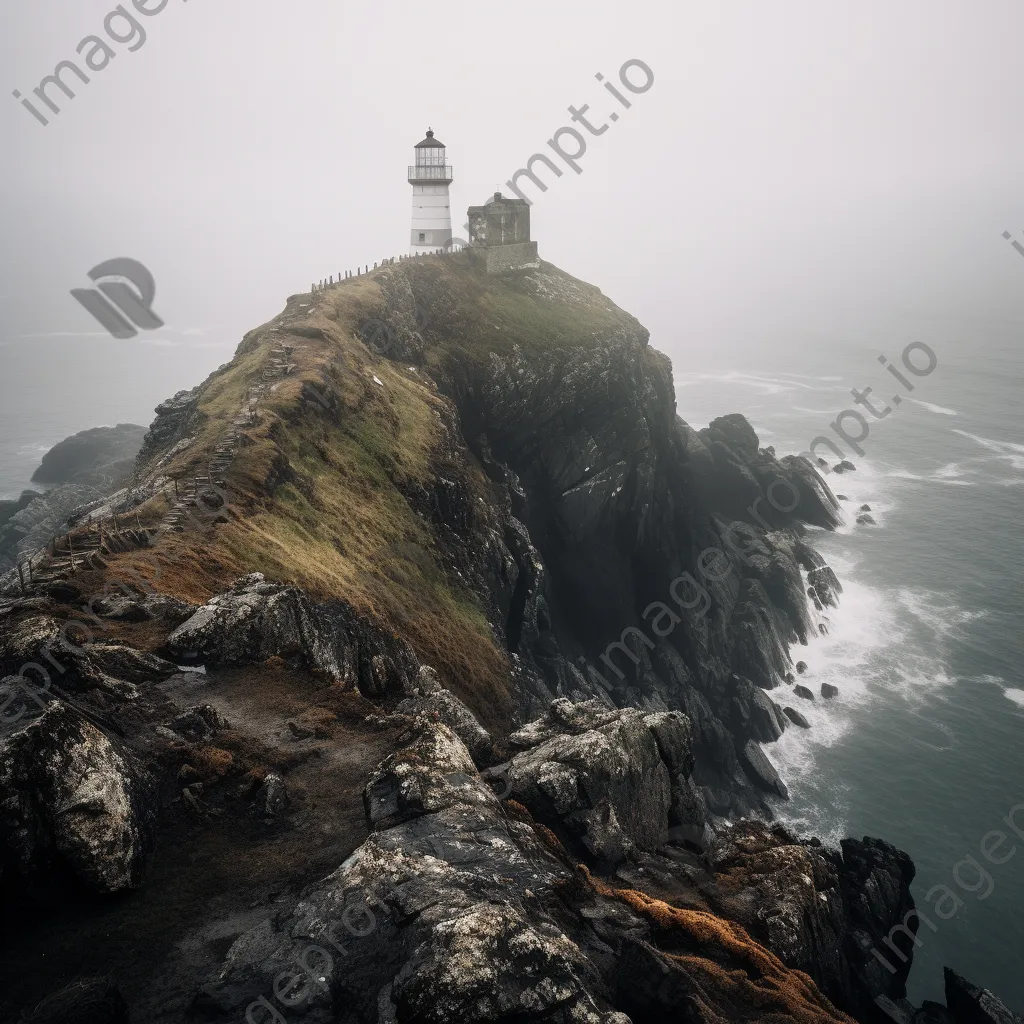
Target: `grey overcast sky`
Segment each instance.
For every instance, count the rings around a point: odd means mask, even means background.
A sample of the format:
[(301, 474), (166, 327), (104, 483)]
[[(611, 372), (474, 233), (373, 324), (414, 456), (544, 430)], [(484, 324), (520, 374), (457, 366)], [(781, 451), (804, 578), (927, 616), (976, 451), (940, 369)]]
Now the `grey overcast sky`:
[[(37, 393), (50, 405), (85, 387), (96, 391), (81, 427), (135, 417), (228, 359), (244, 332), (278, 313), (286, 296), (327, 275), (406, 251), (412, 191), (404, 178), (412, 149), (429, 124), (448, 147), (457, 235), (467, 206), (484, 201), (570, 120), (568, 106), (588, 104), (596, 126), (618, 109), (622, 117), (589, 143), (578, 175), (567, 169), (533, 205), (533, 227), (542, 257), (597, 285), (651, 328), (654, 343), (688, 368), (767, 352), (781, 338), (813, 338), (888, 310), (914, 317), (991, 316), (1024, 324), (1024, 261), (1000, 235), (1008, 229), (1024, 244), (1024, 5), (1018, 0), (736, 0), (610, 3), (375, 0), (171, 0), (151, 18), (134, 13), (146, 32), (145, 44), (110, 42), (116, 56), (43, 128), (10, 93), (34, 88), (89, 35), (101, 34), (113, 0), (4, 0), (0, 14), (3, 269), (0, 285), (0, 401)], [(96, 263), (121, 255), (139, 259), (153, 271), (164, 330), (130, 341), (110, 340), (68, 294)], [(656, 81), (626, 111), (594, 77), (601, 72), (612, 82), (630, 58), (649, 64)]]

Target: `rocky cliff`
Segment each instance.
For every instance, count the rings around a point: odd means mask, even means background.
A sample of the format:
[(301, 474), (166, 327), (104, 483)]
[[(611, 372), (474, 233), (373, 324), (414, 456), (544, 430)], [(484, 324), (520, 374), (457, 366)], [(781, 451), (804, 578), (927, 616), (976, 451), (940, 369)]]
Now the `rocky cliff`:
[[(551, 266), (490, 278), (462, 254), (390, 265), (315, 295), (292, 296), (281, 316), (246, 336), (232, 362), (160, 407), (137, 460), (132, 487), (93, 503), (66, 541), (80, 555), (29, 582), (6, 576), (0, 640), (3, 879), (24, 932), (6, 959), (5, 1011), (36, 1006), (29, 1020), (66, 1020), (69, 1005), (95, 1007), (95, 1020), (194, 1021), (424, 1022), (879, 1021), (901, 1012), (914, 928), (910, 859), (879, 839), (849, 840), (833, 851), (771, 823), (787, 789), (762, 748), (802, 721), (790, 649), (825, 629), (841, 585), (807, 541), (806, 528), (837, 525), (838, 503), (809, 463), (764, 449), (742, 415), (726, 415), (697, 432), (677, 416), (670, 367), (640, 324), (596, 290)], [(870, 951), (887, 940), (900, 970), (884, 971)], [(950, 1003), (955, 1024), (975, 1018)]]
[(24, 490), (18, 500), (0, 502), (0, 573), (20, 561), (26, 560), (56, 535), (65, 531), (76, 510), (84, 508), (125, 484), (131, 476), (146, 430), (135, 424), (119, 424), (114, 427), (101, 427), (82, 431), (60, 442), (47, 452), (32, 477), (32, 481), (46, 488), (46, 493)]

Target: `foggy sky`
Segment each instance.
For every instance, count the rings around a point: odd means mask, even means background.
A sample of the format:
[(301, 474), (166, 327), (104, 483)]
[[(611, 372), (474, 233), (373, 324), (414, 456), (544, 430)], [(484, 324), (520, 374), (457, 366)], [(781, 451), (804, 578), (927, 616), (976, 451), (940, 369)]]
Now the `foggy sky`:
[[(877, 323), (904, 318), (910, 338), (932, 323), (968, 325), (983, 317), (1024, 325), (1024, 261), (1001, 236), (1006, 229), (1024, 243), (1024, 9), (1018, 0), (892, 0), (585, 4), (309, 0), (172, 0), (152, 18), (135, 14), (148, 38), (134, 53), (114, 42), (115, 58), (83, 87), (44, 128), (10, 94), (16, 88), (27, 96), (60, 60), (75, 59), (79, 40), (102, 31), (112, 0), (8, 0), (0, 12), (3, 270), (0, 292), (0, 402), (31, 392), (52, 403), (73, 388), (97, 388), (92, 424), (134, 418), (227, 360), (245, 332), (269, 319), (313, 280), (407, 251), (411, 200), (405, 169), (428, 125), (449, 148), (455, 234), (462, 234), (465, 208), (485, 200), (570, 120), (567, 107), (589, 104), (596, 126), (618, 109), (621, 118), (588, 144), (579, 176), (567, 167), (535, 201), (531, 219), (542, 257), (594, 284), (652, 329), (652, 342), (685, 368), (755, 359), (770, 366), (773, 347), (805, 343), (817, 352)], [(120, 255), (139, 259), (153, 271), (162, 330), (128, 341), (111, 340), (69, 295), (95, 264)], [(632, 58), (651, 66), (655, 84), (625, 111), (594, 77), (617, 82), (620, 65)]]

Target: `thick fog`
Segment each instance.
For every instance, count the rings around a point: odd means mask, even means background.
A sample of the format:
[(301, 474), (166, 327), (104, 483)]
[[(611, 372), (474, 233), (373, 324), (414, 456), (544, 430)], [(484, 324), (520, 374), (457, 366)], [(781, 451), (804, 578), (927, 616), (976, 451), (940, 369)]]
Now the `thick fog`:
[[(235, 0), (127, 0), (116, 18), (111, 0), (35, 0), (2, 6), (0, 52), (8, 99), (1, 107), (4, 263), (0, 295), (0, 402), (23, 417), (73, 399), (82, 409), (76, 428), (145, 416), (158, 400), (197, 382), (230, 356), (244, 332), (277, 314), (286, 297), (316, 280), (408, 250), (411, 197), (405, 169), (428, 125), (448, 147), (457, 236), (467, 207), (483, 201), (538, 152), (551, 156), (562, 175), (537, 167), (550, 186), (543, 194), (525, 180), (541, 257), (598, 286), (652, 329), (653, 342), (686, 367), (767, 359), (788, 345), (828, 346), (880, 322), (906, 324), (907, 337), (923, 337), (930, 323), (969, 328), (981, 318), (1024, 324), (1024, 259), (1002, 232), (1024, 244), (1024, 9), (1018, 0), (782, 2), (574, 4), (522, 0), (515, 4)], [(113, 340), (71, 296), (93, 266), (118, 256), (140, 260), (157, 282), (153, 309), (167, 326), (129, 340)], [(73, 100), (51, 86), (56, 114), (32, 92), (63, 60), (73, 60), (90, 77), (87, 85), (65, 69)], [(587, 142), (576, 172), (547, 145), (561, 127), (574, 127)], [(597, 135), (570, 119), (584, 104)], [(45, 126), (12, 92), (49, 117)], [(578, 142), (563, 132), (560, 145), (571, 154)]]

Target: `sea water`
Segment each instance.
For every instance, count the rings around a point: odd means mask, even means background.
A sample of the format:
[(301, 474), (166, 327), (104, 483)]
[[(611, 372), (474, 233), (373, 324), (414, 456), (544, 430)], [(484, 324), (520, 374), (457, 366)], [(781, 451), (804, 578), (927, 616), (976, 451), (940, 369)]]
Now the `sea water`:
[[(1017, 804), (1016, 825), (1024, 832), (1024, 657), (1021, 570), (1024, 559), (1024, 434), (1020, 394), (1024, 373), (1021, 325), (979, 322), (929, 330), (869, 331), (859, 338), (820, 338), (815, 345), (775, 343), (737, 371), (733, 365), (675, 374), (678, 412), (696, 428), (727, 412), (742, 411), (778, 456), (804, 451), (819, 434), (837, 441), (857, 471), (826, 475), (832, 490), (844, 496), (844, 524), (834, 532), (811, 530), (809, 540), (836, 570), (844, 589), (838, 609), (825, 610), (829, 634), (791, 652), (809, 666), (802, 681), (816, 694), (813, 703), (780, 689), (771, 696), (805, 713), (812, 729), (789, 728), (780, 741), (764, 748), (790, 788), (791, 800), (778, 806), (779, 817), (799, 832), (836, 844), (842, 836), (880, 836), (909, 853), (918, 867), (912, 894), (935, 929), (922, 922), (909, 987), (910, 998), (942, 1000), (944, 964), (994, 991), (1019, 1013), (1024, 1002), (1024, 840), (1002, 821)], [(861, 408), (871, 426), (862, 457), (850, 451), (829, 426), (843, 409), (857, 409), (849, 390), (871, 385), (876, 410), (894, 410), (878, 421)], [(917, 378), (905, 370), (899, 355), (911, 340), (925, 341), (938, 357), (933, 373)], [(877, 362), (882, 354), (915, 385), (910, 393)], [(869, 504), (876, 525), (855, 525), (858, 508)], [(839, 687), (838, 699), (821, 699), (823, 681)]]

